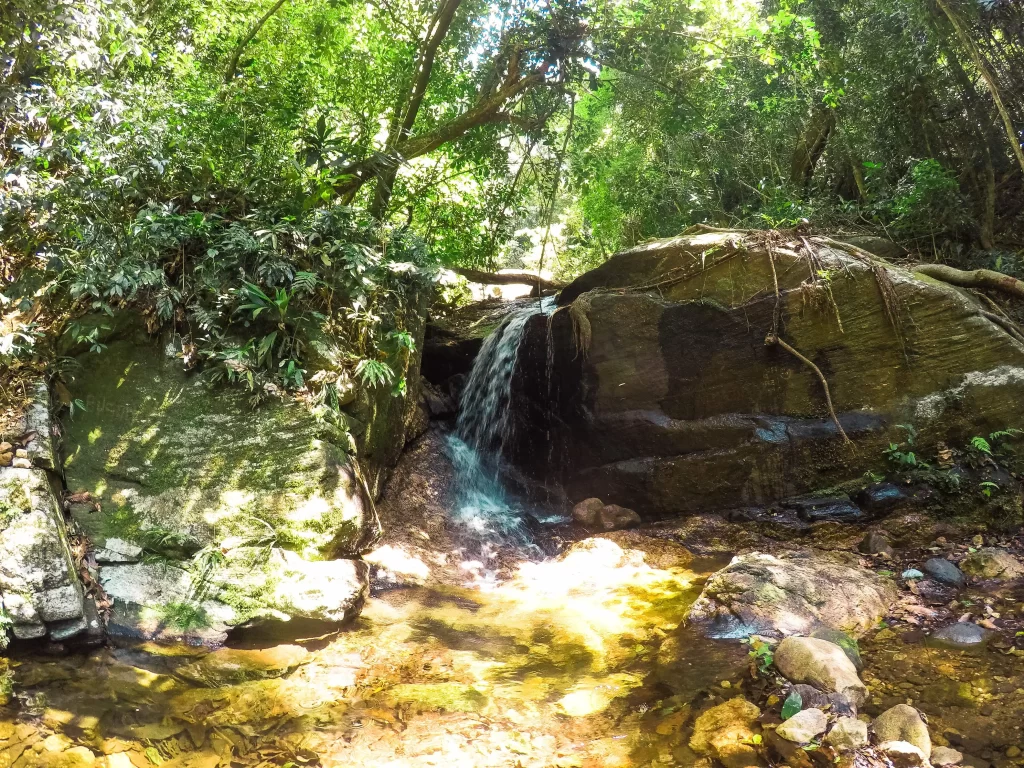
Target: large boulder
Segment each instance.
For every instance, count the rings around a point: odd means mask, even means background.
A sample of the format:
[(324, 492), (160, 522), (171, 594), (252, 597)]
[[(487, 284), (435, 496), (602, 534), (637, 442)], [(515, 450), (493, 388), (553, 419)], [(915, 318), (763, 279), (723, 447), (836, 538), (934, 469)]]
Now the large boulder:
[(712, 637), (743, 637), (753, 634), (776, 636), (811, 634), (820, 629), (838, 630), (859, 637), (875, 626), (896, 599), (896, 589), (893, 583), (862, 567), (847, 564), (827, 553), (811, 552), (784, 556), (756, 553), (738, 556), (724, 569), (714, 574), (707, 582), (701, 595), (691, 608), (688, 620)]
[[(71, 514), (91, 544), (102, 585), (112, 601), (110, 631), (128, 636), (218, 644), (232, 628), (269, 619), (308, 619), (340, 623), (357, 613), (365, 598), (369, 568), (357, 559), (379, 533), (371, 495), (355, 461), (358, 454), (375, 484), (403, 445), (408, 403), (387, 393), (388, 403), (373, 392), (351, 398), (351, 407), (362, 406), (362, 417), (324, 424), (302, 403), (273, 398), (256, 408), (231, 389), (212, 389), (202, 377), (186, 371), (170, 342), (162, 348), (130, 325), (99, 354), (82, 354), (69, 386), (71, 396), (83, 404), (66, 423), (65, 464), (68, 489), (74, 493)], [(410, 376), (415, 375), (416, 359), (405, 361)]]
[(1024, 577), (1024, 564), (1012, 554), (1005, 550), (993, 547), (986, 547), (972, 553), (960, 564), (963, 571), (976, 579), (991, 579), (1008, 580)]
[[(982, 313), (983, 308), (966, 292), (881, 262), (858, 250), (808, 237), (814, 257), (794, 234), (704, 231), (645, 244), (616, 255), (563, 290), (554, 316), (531, 320), (519, 355), (514, 385), (515, 443), (508, 453), (528, 475), (547, 478), (554, 463), (571, 502), (592, 496), (631, 508), (650, 520), (696, 511), (761, 504), (818, 490), (884, 466), (883, 448), (905, 438), (895, 425), (911, 423), (918, 429), (917, 449), (928, 451), (941, 439), (956, 445), (976, 434), (1020, 421), (1024, 390), (1024, 346)], [(854, 446), (846, 445), (828, 408), (818, 371), (826, 378), (837, 419)], [(774, 331), (793, 351), (765, 340)]]

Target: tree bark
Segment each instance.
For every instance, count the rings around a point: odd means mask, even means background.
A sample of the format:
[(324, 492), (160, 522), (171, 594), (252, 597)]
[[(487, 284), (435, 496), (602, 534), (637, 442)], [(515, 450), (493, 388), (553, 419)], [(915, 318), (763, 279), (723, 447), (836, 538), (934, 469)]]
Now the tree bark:
[(288, 0), (276, 0), (269, 10), (258, 20), (244, 37), (239, 42), (234, 49), (225, 69), (223, 80), (224, 84), (229, 84), (234, 78), (236, 74), (239, 60), (244, 50), (255, 37), (266, 23), (284, 4)]
[(994, 290), (1017, 298), (1024, 299), (1024, 282), (1005, 274), (986, 269), (981, 269), (970, 271), (965, 271), (941, 264), (921, 264), (912, 268), (913, 271), (959, 287)]
[(826, 147), (831, 134), (835, 126), (835, 115), (833, 110), (820, 107), (815, 109), (800, 139), (792, 159), (790, 180), (793, 185), (801, 190), (806, 189), (810, 183), (817, 164)]

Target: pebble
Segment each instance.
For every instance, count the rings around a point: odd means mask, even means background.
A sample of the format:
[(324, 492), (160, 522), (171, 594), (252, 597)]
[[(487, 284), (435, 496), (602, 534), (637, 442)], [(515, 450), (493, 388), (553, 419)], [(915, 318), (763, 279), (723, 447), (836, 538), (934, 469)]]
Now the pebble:
[(26, 458), (14, 458), (11, 464), (14, 468), (31, 469), (32, 465), (30, 460)]
[(966, 647), (977, 645), (985, 642), (990, 633), (978, 625), (967, 622), (958, 622), (941, 628), (932, 634), (931, 638), (953, 646)]
[(1021, 756), (1022, 750), (1018, 746), (1014, 745), (1008, 748), (1005, 753), (1008, 758), (1015, 758)]
[(920, 570), (914, 569), (907, 569), (902, 573), (901, 577), (906, 580), (919, 580), (924, 578), (924, 574)]

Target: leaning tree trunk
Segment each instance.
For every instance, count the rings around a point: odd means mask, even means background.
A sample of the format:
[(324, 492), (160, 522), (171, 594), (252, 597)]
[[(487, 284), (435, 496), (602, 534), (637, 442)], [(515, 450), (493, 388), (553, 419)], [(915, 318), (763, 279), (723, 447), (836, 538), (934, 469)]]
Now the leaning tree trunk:
[(800, 137), (792, 158), (790, 180), (794, 187), (804, 190), (809, 186), (819, 159), (826, 149), (830, 137), (835, 127), (835, 114), (833, 110), (818, 106), (812, 114), (809, 121)]

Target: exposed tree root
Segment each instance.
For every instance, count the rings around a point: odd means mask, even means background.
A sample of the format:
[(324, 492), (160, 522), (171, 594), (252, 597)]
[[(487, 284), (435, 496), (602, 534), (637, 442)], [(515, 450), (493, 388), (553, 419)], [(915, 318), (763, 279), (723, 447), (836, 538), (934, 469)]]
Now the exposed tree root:
[(940, 281), (959, 287), (994, 290), (1024, 300), (1024, 282), (1005, 274), (987, 269), (981, 269), (970, 271), (965, 271), (941, 264), (923, 264), (912, 267), (914, 271)]
[(472, 282), (491, 285), (527, 285), (537, 287), (541, 290), (559, 290), (564, 287), (563, 283), (546, 279), (532, 273), (524, 272), (491, 273), (483, 271), (465, 268), (453, 268), (453, 271)]
[(809, 359), (783, 340), (776, 334), (770, 333), (765, 339), (765, 345), (770, 346), (779, 346), (812, 370), (818, 378), (823, 388), (828, 409), (830, 416), (843, 439), (845, 444), (849, 445), (853, 444), (843, 428), (834, 409), (827, 380), (821, 370)]
[(979, 314), (1002, 328), (1012, 337), (1020, 343), (1024, 343), (1024, 337), (1015, 324), (1003, 317), (995, 313), (984, 310), (979, 310)]

